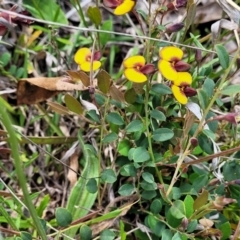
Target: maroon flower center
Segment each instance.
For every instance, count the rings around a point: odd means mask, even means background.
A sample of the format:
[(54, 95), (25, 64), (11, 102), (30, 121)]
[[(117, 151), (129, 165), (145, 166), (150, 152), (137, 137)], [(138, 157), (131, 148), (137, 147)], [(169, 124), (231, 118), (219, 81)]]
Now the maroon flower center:
[(89, 55), (87, 56), (85, 57), (87, 58), (85, 58), (87, 62), (90, 62), (91, 60), (91, 56)]
[(141, 70), (144, 65), (139, 63), (138, 63), (134, 65), (134, 69), (139, 72), (141, 72)]

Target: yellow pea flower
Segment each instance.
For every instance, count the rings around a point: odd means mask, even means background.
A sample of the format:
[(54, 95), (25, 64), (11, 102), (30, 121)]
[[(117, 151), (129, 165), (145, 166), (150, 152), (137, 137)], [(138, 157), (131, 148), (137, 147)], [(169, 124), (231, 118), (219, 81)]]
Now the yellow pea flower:
[(172, 84), (171, 88), (174, 96), (178, 102), (182, 104), (186, 104), (188, 101), (187, 97), (195, 96), (197, 94), (196, 90), (190, 87), (190, 86), (192, 82), (192, 76), (187, 72), (178, 72), (177, 74), (177, 78), (176, 80), (172, 82)]
[(136, 0), (103, 0), (103, 4), (107, 7), (114, 9), (113, 13), (116, 15), (123, 15), (131, 11), (134, 7), (136, 3)]
[[(92, 58), (92, 53), (90, 49), (88, 48), (81, 48), (75, 53), (74, 58), (75, 62), (79, 65), (80, 69), (85, 72), (90, 72), (92, 68), (93, 72), (101, 67), (101, 63), (102, 62), (98, 61), (101, 57), (100, 51), (95, 51), (93, 56)], [(91, 62), (91, 57), (93, 60), (92, 64)]]
[(180, 60), (183, 58), (183, 52), (180, 48), (172, 46), (168, 46), (161, 49), (159, 52), (160, 59), (158, 63), (158, 68), (161, 74), (167, 79), (173, 81), (177, 79), (178, 78), (177, 73), (180, 72), (184, 72), (189, 70), (190, 69), (190, 65)]
[(124, 70), (124, 74), (126, 78), (130, 81), (138, 83), (141, 83), (147, 81), (147, 77), (146, 74), (149, 74), (154, 72), (155, 71), (154, 66), (153, 64), (145, 64), (145, 59), (143, 56), (137, 55), (138, 56), (133, 56), (128, 58), (124, 60), (123, 65), (125, 69)]

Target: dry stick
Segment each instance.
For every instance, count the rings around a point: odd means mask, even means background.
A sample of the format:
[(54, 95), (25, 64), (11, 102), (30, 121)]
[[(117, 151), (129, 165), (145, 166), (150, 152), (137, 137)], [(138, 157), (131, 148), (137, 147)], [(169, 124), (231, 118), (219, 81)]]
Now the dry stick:
[(235, 152), (239, 150), (240, 150), (240, 146), (233, 148), (222, 151), (218, 153), (203, 157), (199, 158), (196, 160), (190, 161), (192, 162), (184, 163), (181, 165), (184, 167), (190, 165), (192, 165), (200, 163), (211, 160), (212, 159), (216, 157), (225, 156)]
[[(209, 50), (200, 48), (199, 47), (191, 46), (184, 44), (174, 42), (167, 40), (161, 40), (159, 39), (146, 36), (141, 36), (129, 34), (121, 32), (109, 31), (98, 29), (92, 29), (79, 27), (71, 26), (64, 24), (54, 22), (50, 21), (43, 20), (31, 17), (25, 16), (25, 15), (10, 11), (0, 8), (0, 12), (11, 14), (11, 15), (21, 17), (21, 18), (31, 20), (40, 23), (46, 24), (53, 25), (64, 28), (69, 29), (80, 30), (88, 32), (90, 31), (93, 32), (97, 32), (109, 34), (113, 34), (117, 35), (130, 37), (138, 39), (142, 39), (149, 40), (166, 43), (187, 48), (201, 50), (210, 53), (217, 54), (216, 51)], [(232, 56), (230, 55), (230, 57), (234, 57)]]
[[(239, 55), (240, 49), (239, 47), (237, 51), (234, 56), (229, 66), (225, 71), (223, 76), (219, 84), (219, 86), (212, 98), (208, 106), (205, 110), (201, 120), (192, 138), (197, 137), (198, 133), (202, 130), (202, 127), (205, 121), (205, 119), (212, 106), (216, 100), (217, 98), (221, 93), (222, 87), (225, 82), (230, 71), (232, 67)], [(180, 155), (177, 161), (177, 166), (175, 171), (171, 182), (167, 190), (166, 195), (167, 197), (170, 193), (174, 185), (177, 180), (178, 173), (186, 156), (189, 154), (189, 150), (191, 146), (191, 142), (189, 141), (184, 151), (180, 153)]]

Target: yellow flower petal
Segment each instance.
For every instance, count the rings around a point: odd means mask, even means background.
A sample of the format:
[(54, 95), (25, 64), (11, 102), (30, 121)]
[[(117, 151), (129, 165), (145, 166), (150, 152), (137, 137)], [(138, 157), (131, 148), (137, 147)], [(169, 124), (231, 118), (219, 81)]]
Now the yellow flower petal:
[[(80, 65), (80, 69), (85, 72), (90, 72), (91, 70), (91, 62), (85, 62)], [(99, 61), (93, 61), (92, 68), (93, 72), (94, 71), (100, 68), (101, 64), (101, 62)]]
[(160, 50), (159, 53), (160, 58), (165, 60), (168, 61), (174, 61), (178, 60), (177, 61), (181, 60), (183, 56), (183, 52), (180, 48), (172, 46), (167, 46), (169, 47), (165, 47)]
[(132, 68), (127, 68), (129, 69), (125, 69), (124, 72), (125, 77), (130, 81), (138, 83), (141, 83), (147, 81), (147, 79), (146, 75), (142, 74), (144, 73), (139, 72)]
[(135, 5), (135, 1), (131, 0), (124, 0), (122, 4), (121, 4), (114, 10), (114, 14), (117, 15), (123, 15), (131, 11)]
[(178, 79), (178, 73), (172, 66), (170, 62), (163, 60), (159, 60), (158, 64), (158, 68), (160, 72), (163, 76), (165, 78), (169, 80), (174, 81)]
[(124, 60), (123, 64), (125, 68), (132, 68), (139, 64), (139, 65), (144, 66), (145, 64), (145, 58), (143, 56), (137, 55), (138, 56), (133, 56), (128, 58)]
[(187, 86), (191, 85), (192, 81), (192, 77), (190, 73), (186, 72), (178, 72), (177, 75), (178, 75), (177, 79), (173, 81), (174, 83), (174, 85), (179, 86)]
[(91, 52), (89, 48), (80, 48), (76, 53), (74, 56), (74, 61), (78, 64), (80, 65), (88, 60), (85, 59), (89, 56), (91, 56)]
[(187, 97), (186, 96), (178, 86), (172, 85), (171, 88), (174, 96), (178, 102), (185, 105), (188, 101)]

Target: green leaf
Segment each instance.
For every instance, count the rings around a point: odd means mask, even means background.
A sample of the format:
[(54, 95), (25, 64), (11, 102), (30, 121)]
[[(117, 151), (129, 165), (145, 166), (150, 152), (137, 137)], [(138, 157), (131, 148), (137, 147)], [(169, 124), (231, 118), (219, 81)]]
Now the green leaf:
[(21, 67), (19, 68), (18, 68), (16, 73), (15, 76), (17, 79), (22, 78), (26, 70), (24, 69), (26, 68)]
[(172, 238), (172, 240), (187, 240), (187, 237), (185, 235), (181, 234), (178, 232), (177, 233), (176, 232)]
[(153, 85), (151, 90), (155, 93), (159, 95), (163, 95), (172, 94), (172, 92), (171, 88), (170, 88), (164, 84), (160, 83), (155, 84)]
[(198, 177), (197, 177), (193, 184), (193, 187), (197, 192), (201, 190), (201, 188), (205, 187), (208, 183), (208, 175), (202, 175)]
[(62, 11), (60, 7), (56, 2), (55, 0), (23, 0), (24, 7), (30, 12), (32, 16), (36, 18), (64, 24), (68, 24), (68, 22), (64, 12)]
[(157, 120), (162, 121), (166, 121), (166, 117), (161, 111), (157, 110), (152, 110), (150, 113), (150, 115), (151, 117), (156, 119)]
[(154, 214), (158, 214), (162, 209), (162, 203), (160, 199), (154, 199), (151, 204), (150, 207), (151, 212)]
[(162, 235), (162, 232), (165, 228), (166, 227), (164, 223), (160, 222), (158, 219), (151, 215), (148, 215), (147, 218), (147, 223), (149, 227), (153, 232), (153, 233), (159, 237)]
[(82, 114), (84, 110), (80, 102), (78, 101), (72, 96), (68, 94), (66, 94), (64, 98), (65, 103), (68, 109), (73, 112), (78, 114)]
[(116, 173), (111, 169), (105, 169), (101, 174), (101, 180), (102, 178), (103, 182), (108, 183), (114, 183), (117, 179)]
[(212, 131), (208, 129), (205, 129), (202, 131), (203, 133), (204, 134), (208, 137), (213, 139), (214, 141), (216, 138), (216, 134), (212, 132)]
[(195, 219), (190, 222), (189, 223), (187, 227), (187, 232), (191, 233), (192, 232), (196, 230), (198, 223), (197, 219)]
[(220, 225), (220, 226), (219, 228), (222, 233), (222, 235), (221, 240), (231, 239), (229, 238), (231, 234), (231, 226), (229, 222), (225, 222), (224, 224)]
[(133, 161), (136, 162), (144, 162), (149, 160), (150, 159), (150, 155), (147, 150), (143, 147), (137, 147), (139, 148), (135, 148), (133, 154)]
[(97, 77), (99, 90), (104, 93), (107, 94), (109, 92), (111, 81), (111, 77), (106, 71), (102, 69), (98, 74)]
[(179, 200), (176, 200), (170, 208), (170, 211), (173, 216), (177, 219), (181, 219), (185, 217), (185, 207), (183, 201)]
[[(111, 38), (111, 34), (105, 33), (106, 32), (102, 33), (99, 33), (100, 42), (103, 47), (106, 45)], [(112, 31), (113, 29), (113, 24), (111, 18), (110, 20), (104, 21), (101, 26), (100, 29), (106, 31)]]
[(119, 188), (118, 193), (122, 196), (129, 196), (133, 194), (135, 190), (134, 186), (131, 184), (124, 184)]
[(90, 227), (86, 225), (82, 225), (84, 226), (81, 226), (80, 231), (80, 239), (83, 240), (91, 240), (92, 238), (92, 231)]
[(131, 147), (131, 144), (129, 140), (125, 139), (121, 141), (118, 145), (117, 149), (119, 153), (123, 156), (128, 156), (128, 153)]
[(151, 191), (145, 190), (141, 193), (141, 196), (143, 199), (150, 200), (156, 197), (157, 194), (155, 190), (149, 190)]
[(91, 119), (98, 123), (100, 123), (100, 119), (98, 114), (97, 114), (95, 110), (91, 110), (87, 112), (87, 115), (90, 116)]
[(106, 229), (107, 230), (103, 230), (100, 235), (100, 240), (114, 240), (115, 236), (116, 236), (114, 232), (110, 230)]
[(67, 227), (72, 221), (72, 216), (70, 212), (65, 208), (60, 207), (56, 209), (56, 214), (55, 212), (57, 224), (62, 227)]
[(194, 210), (193, 206), (194, 202), (194, 199), (189, 195), (187, 195), (184, 200), (184, 202), (186, 213), (186, 217), (188, 218), (193, 214)]
[(168, 229), (164, 229), (162, 233), (162, 240), (172, 240), (173, 235), (172, 231), (171, 231)]
[(142, 175), (143, 179), (147, 182), (150, 183), (154, 183), (154, 181), (155, 183), (154, 178), (152, 174), (148, 172), (144, 172)]
[(38, 207), (37, 208), (37, 213), (39, 217), (42, 217), (43, 213), (46, 209), (50, 201), (50, 197), (47, 193), (41, 200), (41, 201)]
[(108, 114), (106, 118), (109, 123), (112, 123), (116, 125), (120, 126), (124, 124), (124, 122), (122, 118), (119, 114), (120, 113), (114, 112), (112, 112)]
[(103, 141), (101, 142), (106, 143), (110, 143), (116, 141), (118, 139), (118, 135), (116, 133), (112, 132), (110, 133), (104, 137)]
[(198, 97), (201, 108), (205, 110), (206, 109), (208, 105), (208, 101), (209, 99), (206, 93), (203, 89), (199, 89), (197, 90), (198, 96)]
[(155, 182), (151, 183), (151, 184), (143, 180), (140, 184), (140, 185), (144, 190), (149, 191), (156, 190), (157, 188), (157, 184)]
[(87, 14), (90, 19), (92, 22), (93, 23), (98, 27), (101, 23), (102, 22), (102, 18), (100, 10), (98, 7), (92, 7), (90, 6), (87, 11)]
[(129, 123), (126, 127), (126, 132), (129, 133), (140, 131), (143, 129), (143, 123), (139, 120), (133, 120), (133, 121)]
[(201, 133), (198, 137), (199, 146), (200, 146), (203, 151), (209, 154), (213, 154), (213, 146), (212, 142), (206, 135), (202, 134)]
[(24, 231), (20, 233), (22, 234), (19, 236), (21, 236), (21, 240), (32, 240), (32, 234), (31, 234), (27, 232)]
[(120, 220), (120, 236), (121, 240), (126, 240), (126, 235), (127, 237), (126, 231), (124, 229), (124, 222)]
[(0, 58), (0, 61), (3, 67), (4, 67), (8, 64), (9, 64), (11, 58), (11, 54), (8, 52), (6, 52), (2, 54)]
[[(90, 193), (87, 189), (87, 185), (88, 179), (95, 178), (98, 185), (99, 178), (96, 178), (100, 175), (99, 168), (99, 161), (96, 155), (96, 153), (93, 147), (89, 145), (83, 145), (83, 140), (80, 130), (78, 136), (79, 141), (82, 147), (81, 148), (83, 152), (83, 159), (84, 167), (81, 173), (81, 177), (79, 177), (77, 182), (71, 190), (67, 203), (67, 208), (72, 215), (74, 221), (75, 220), (87, 215), (87, 214), (94, 204), (97, 197), (97, 193)], [(75, 238), (77, 232), (80, 227), (73, 227), (66, 231), (66, 235), (70, 237)]]
[(211, 98), (213, 96), (214, 92), (215, 84), (213, 80), (209, 78), (208, 78), (204, 81), (203, 85), (203, 89), (208, 97)]
[(156, 142), (157, 141), (161, 142), (169, 140), (174, 136), (174, 132), (170, 129), (166, 128), (160, 128), (156, 130), (153, 133), (152, 139), (153, 138)]
[(236, 94), (240, 92), (240, 87), (239, 83), (238, 85), (234, 84), (236, 85), (231, 85), (227, 86), (223, 89), (221, 90), (221, 94), (223, 95), (227, 95), (231, 96)]
[(92, 179), (89, 179), (86, 185), (87, 191), (90, 193), (96, 193), (98, 189), (97, 182), (95, 178), (90, 178)]
[(224, 46), (223, 46), (219, 44), (215, 46), (216, 50), (219, 60), (220, 63), (223, 69), (227, 69), (229, 65), (229, 55)]
[(123, 166), (122, 166), (120, 170), (120, 174), (123, 176), (128, 176), (135, 177), (137, 172), (136, 168), (132, 165), (134, 164), (127, 164)]

